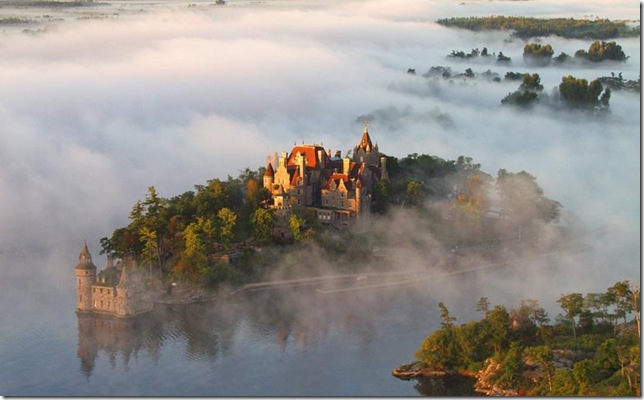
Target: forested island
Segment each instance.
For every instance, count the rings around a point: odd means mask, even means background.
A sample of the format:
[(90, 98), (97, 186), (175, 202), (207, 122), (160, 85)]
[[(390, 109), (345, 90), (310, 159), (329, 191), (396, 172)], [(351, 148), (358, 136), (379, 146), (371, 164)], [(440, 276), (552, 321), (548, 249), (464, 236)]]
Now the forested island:
[(441, 19), (435, 21), (440, 25), (477, 31), (502, 30), (513, 30), (512, 35), (524, 39), (541, 36), (556, 35), (566, 38), (583, 39), (608, 39), (620, 37), (636, 37), (640, 35), (640, 27), (629, 27), (626, 21), (611, 21), (607, 19), (597, 19), (593, 20), (566, 18), (544, 18), (497, 16), (487, 17), (457, 17)]
[(627, 281), (619, 281), (602, 293), (564, 293), (557, 301), (563, 311), (552, 324), (547, 313), (535, 300), (523, 300), (519, 307), (507, 309), (500, 305), (492, 306), (485, 296), (478, 301), (477, 308), (483, 315), (483, 319), (458, 325), (445, 304), (439, 303), (442, 321), (441, 328), (428, 336), (416, 352), (416, 361), (395, 369), (392, 374), (402, 379), (419, 379), (418, 387), (422, 392), (424, 385), (431, 389), (431, 379), (445, 379), (457, 375), (473, 377), (476, 391), (489, 395), (530, 396), (641, 396), (640, 309), (640, 288)]
[[(387, 264), (372, 262), (380, 256), (378, 249), (390, 246), (383, 228), (354, 229), (350, 226), (342, 228), (322, 224), (312, 211), (303, 209), (293, 213), (287, 221), (290, 234), (285, 237), (276, 234), (277, 224), (276, 209), (269, 207), (270, 193), (260, 182), (266, 173), (265, 167), (254, 170), (247, 168), (236, 178), (209, 180), (206, 185), (195, 185), (195, 189), (169, 198), (160, 197), (154, 186), (150, 186), (144, 198), (136, 202), (130, 213), (130, 223), (101, 239), (102, 253), (116, 259), (135, 259), (141, 270), (161, 279), (167, 286), (172, 282), (184, 282), (208, 288), (235, 287), (245, 284), (270, 280), (278, 272), (281, 279), (311, 277), (320, 273), (290, 254), (309, 250), (317, 253), (321, 259), (333, 260), (331, 267), (334, 273), (352, 273), (368, 269), (375, 271), (387, 269)], [(426, 154), (411, 154), (401, 159), (385, 155), (389, 179), (382, 179), (375, 185), (369, 221), (386, 220), (402, 210), (416, 213), (419, 223), (440, 242), (441, 251), (452, 257), (446, 268), (456, 268), (458, 254), (472, 247), (489, 261), (498, 261), (502, 247), (512, 246), (526, 250), (535, 246), (543, 248), (553, 245), (553, 236), (544, 234), (544, 227), (553, 227), (559, 216), (562, 204), (545, 196), (535, 177), (524, 171), (516, 173), (501, 169), (495, 177), (483, 172), (471, 158), (462, 156), (453, 161)], [(557, 229), (559, 235), (565, 235), (565, 230)]]

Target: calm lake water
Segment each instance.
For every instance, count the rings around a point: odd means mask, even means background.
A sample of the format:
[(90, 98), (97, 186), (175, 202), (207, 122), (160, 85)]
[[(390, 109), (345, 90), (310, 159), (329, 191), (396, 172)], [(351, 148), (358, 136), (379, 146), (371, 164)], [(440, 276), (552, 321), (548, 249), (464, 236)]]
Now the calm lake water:
[(377, 291), (367, 291), (328, 295), (317, 294), (314, 287), (243, 292), (226, 301), (182, 306), (157, 306), (152, 313), (132, 321), (75, 315), (73, 292), (58, 302), (19, 302), (5, 308), (14, 324), (2, 326), (0, 353), (7, 368), (0, 372), (1, 391), (4, 396), (128, 396), (132, 395), (175, 396), (411, 396), (468, 391), (467, 385), (419, 384), (414, 381), (402, 381), (392, 377), (391, 370), (402, 363), (413, 360), (413, 354), (425, 336), (440, 325), (437, 302), (447, 299), (454, 309), (472, 310), (479, 291), (475, 289), (475, 275), (458, 283), (462, 291), (457, 297), (444, 281)]
[(0, 293), (0, 310), (5, 317), (0, 328), (0, 358), (6, 367), (0, 371), (0, 394), (11, 396), (378, 396), (471, 395), (467, 382), (431, 382), (403, 381), (393, 377), (390, 371), (401, 364), (412, 361), (416, 350), (427, 335), (440, 326), (438, 302), (443, 301), (460, 324), (481, 317), (475, 310), (477, 299), (487, 295), (493, 304), (517, 306), (522, 298), (538, 299), (554, 319), (558, 311), (555, 302), (559, 294), (574, 289), (579, 275), (570, 265), (588, 265), (597, 255), (589, 252), (506, 267), (420, 281), (415, 284), (323, 295), (317, 292), (318, 286), (288, 288), (238, 293), (228, 300), (185, 306), (156, 306), (154, 311), (133, 321), (75, 315), (74, 268), (68, 267), (69, 279), (62, 276), (55, 280), (31, 280), (27, 286), (8, 288)]

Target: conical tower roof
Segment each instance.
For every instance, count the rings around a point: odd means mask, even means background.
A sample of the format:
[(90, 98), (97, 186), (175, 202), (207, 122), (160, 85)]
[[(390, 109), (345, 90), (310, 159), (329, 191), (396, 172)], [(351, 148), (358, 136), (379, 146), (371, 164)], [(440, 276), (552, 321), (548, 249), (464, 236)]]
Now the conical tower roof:
[(263, 176), (268, 177), (274, 177), (274, 170), (271, 163), (269, 161), (268, 164), (266, 168), (265, 175)]
[(359, 145), (358, 147), (363, 149), (368, 152), (373, 148), (373, 145), (369, 135), (368, 128), (366, 125)]
[(93, 264), (90, 252), (89, 253), (88, 247), (86, 243), (85, 242), (80, 253), (79, 257), (79, 261), (76, 267), (76, 269), (96, 269), (96, 266)]

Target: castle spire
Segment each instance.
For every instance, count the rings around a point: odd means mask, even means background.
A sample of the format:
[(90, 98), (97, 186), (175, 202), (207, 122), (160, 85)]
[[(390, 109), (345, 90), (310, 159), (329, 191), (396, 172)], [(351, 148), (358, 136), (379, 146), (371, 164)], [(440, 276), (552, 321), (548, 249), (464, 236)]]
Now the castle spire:
[(76, 267), (76, 269), (89, 269), (93, 268), (96, 269), (96, 267), (92, 262), (91, 254), (88, 249), (86, 242), (84, 242), (82, 249), (79, 255), (79, 261)]
[(373, 145), (369, 135), (368, 128), (368, 121), (365, 120), (364, 123), (365, 126), (362, 138), (360, 143), (358, 147), (363, 149), (368, 152), (370, 152), (373, 147)]

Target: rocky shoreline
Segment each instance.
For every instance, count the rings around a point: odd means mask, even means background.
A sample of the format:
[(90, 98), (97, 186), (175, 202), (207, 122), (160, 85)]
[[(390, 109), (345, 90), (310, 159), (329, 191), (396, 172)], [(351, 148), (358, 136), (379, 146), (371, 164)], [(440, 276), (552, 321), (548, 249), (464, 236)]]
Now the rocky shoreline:
[(400, 366), (392, 371), (392, 375), (403, 380), (419, 379), (423, 378), (438, 379), (443, 379), (458, 376), (466, 377), (476, 379), (474, 386), (474, 391), (487, 396), (515, 396), (519, 395), (519, 391), (512, 389), (503, 389), (490, 382), (489, 378), (494, 375), (500, 365), (493, 362), (487, 363), (487, 367), (475, 373), (471, 371), (461, 370), (458, 371), (454, 370), (438, 369), (429, 367), (423, 367), (417, 362), (412, 362)]
[[(476, 372), (464, 370), (454, 370), (425, 367), (420, 362), (416, 361), (404, 364), (392, 371), (392, 375), (403, 380), (421, 379), (425, 378), (434, 379), (446, 379), (457, 376), (466, 377), (476, 379), (473, 388), (476, 393), (482, 394), (488, 396), (522, 396), (523, 394), (521, 389), (501, 387), (494, 381), (502, 365), (490, 358), (486, 360), (484, 368)], [(555, 369), (568, 369), (572, 368), (573, 360), (579, 356), (579, 352), (558, 349), (553, 351), (554, 355), (553, 365)], [(531, 381), (539, 381), (546, 378), (540, 368), (531, 358), (523, 356), (523, 360), (525, 368), (523, 374), (524, 378)]]

